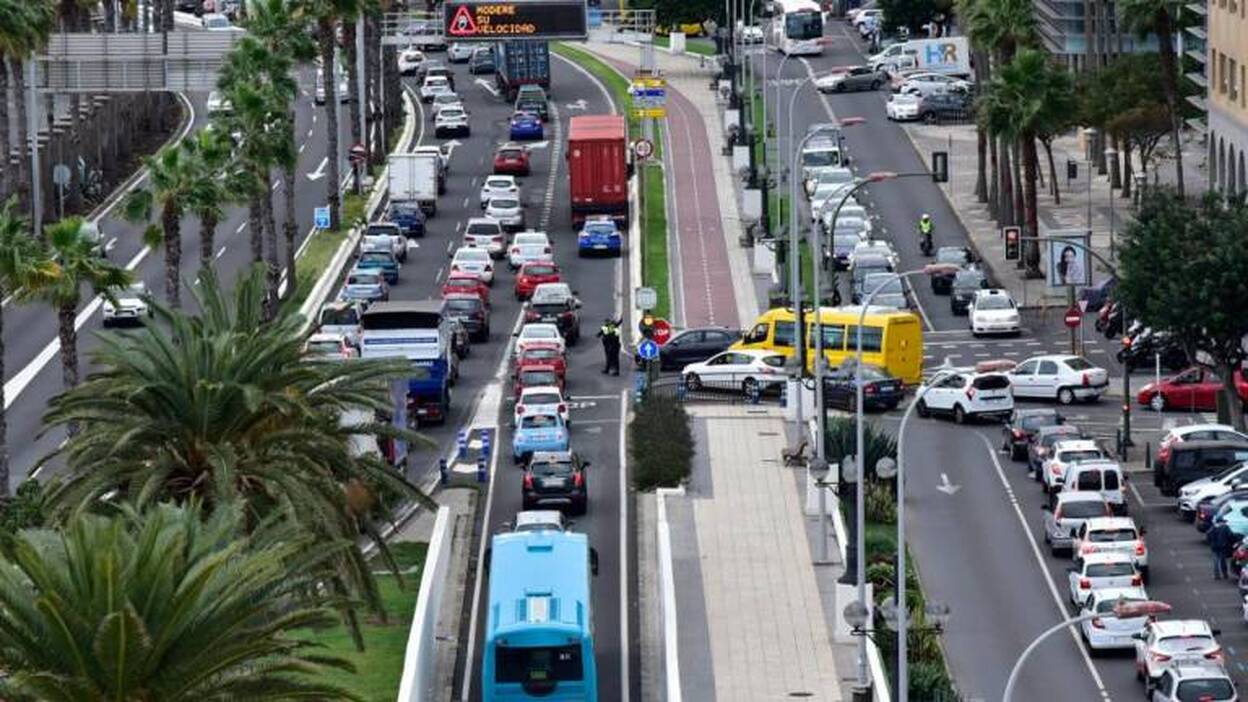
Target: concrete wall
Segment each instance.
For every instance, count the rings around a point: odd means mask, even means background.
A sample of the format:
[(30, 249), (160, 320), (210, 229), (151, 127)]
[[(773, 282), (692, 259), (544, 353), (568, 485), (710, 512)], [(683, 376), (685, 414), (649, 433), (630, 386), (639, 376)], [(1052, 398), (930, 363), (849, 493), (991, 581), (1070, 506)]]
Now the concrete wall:
[(398, 698), (398, 702), (432, 702), (435, 698), (437, 651), (435, 635), (450, 562), (452, 531), (449, 507), (441, 506), (438, 511), (421, 579), (416, 607), (411, 625)]

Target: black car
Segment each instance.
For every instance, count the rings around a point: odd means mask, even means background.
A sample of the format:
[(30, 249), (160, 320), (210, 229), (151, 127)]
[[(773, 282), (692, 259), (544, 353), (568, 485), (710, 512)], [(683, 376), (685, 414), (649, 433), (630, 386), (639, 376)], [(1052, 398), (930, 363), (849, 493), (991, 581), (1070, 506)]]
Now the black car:
[(470, 74), (493, 74), (496, 70), (492, 52), (488, 49), (484, 50), (479, 49), (473, 53), (469, 60), (468, 70)]
[[(885, 369), (865, 363), (862, 368), (863, 390), (863, 410), (878, 409), (888, 411), (895, 409), (905, 394), (902, 381), (888, 373)], [(856, 381), (854, 368), (837, 368), (824, 378), (824, 404), (828, 407), (839, 407), (847, 411), (854, 411), (856, 403)]]
[(490, 327), (489, 308), (477, 294), (450, 294), (444, 298), (445, 304), (443, 310), (446, 317), (458, 320), (470, 334), (472, 341), (479, 342), (488, 341), (490, 334)]
[(1038, 408), (1036, 409), (1015, 409), (1010, 421), (1003, 428), (1003, 448), (1009, 455), (1012, 460), (1019, 461), (1027, 458), (1029, 446), (1041, 428), (1060, 425), (1064, 423), (1064, 417), (1053, 408)]
[(589, 467), (589, 462), (581, 460), (574, 451), (540, 451), (534, 453), (526, 466), (522, 480), (522, 495), (523, 509), (529, 510), (547, 506), (566, 508), (572, 513), (582, 514), (586, 513), (588, 500), (585, 468)]
[(1248, 443), (1237, 440), (1210, 441), (1206, 440), (1189, 440), (1172, 446), (1167, 461), (1154, 461), (1154, 483), (1159, 487), (1162, 494), (1169, 497), (1176, 496), (1183, 485), (1204, 478), (1210, 477), (1231, 466), (1248, 460)]
[(198, 17), (203, 15), (203, 5), (202, 0), (177, 0), (175, 7), (176, 11), (187, 13), (191, 13)]
[[(974, 256), (968, 248), (953, 246), (941, 246), (935, 253), (935, 264), (954, 264), (960, 268), (965, 267), (974, 262)], [(931, 291), (936, 294), (949, 294), (957, 271), (952, 271), (935, 273), (930, 276)]]
[(864, 289), (866, 277), (870, 274), (892, 272), (893, 268), (892, 264), (885, 256), (866, 255), (854, 258), (850, 268), (851, 288), (851, 299), (856, 305), (868, 291)]
[(574, 345), (580, 338), (580, 312), (581, 302), (575, 297), (549, 297), (534, 300), (526, 304), (525, 317), (525, 323), (554, 323), (563, 335), (568, 345)]
[(969, 305), (976, 291), (990, 287), (986, 274), (982, 270), (975, 268), (967, 268), (956, 272), (951, 285), (950, 306), (951, 314), (959, 316), (968, 314)]
[(522, 95), (516, 99), (513, 112), (529, 112), (537, 114), (543, 123), (549, 121), (549, 109), (547, 101), (541, 95), (531, 94), (526, 95)]
[[(661, 370), (682, 369), (686, 364), (704, 361), (723, 351), (740, 338), (739, 331), (718, 327), (704, 327), (684, 330), (676, 334), (659, 349), (659, 364)], [(640, 367), (643, 361), (640, 356), (635, 354), (634, 359), (636, 365)]]
[(928, 123), (967, 121), (972, 115), (972, 104), (970, 96), (955, 92), (933, 94), (923, 97), (920, 101), (918, 112), (918, 119)]

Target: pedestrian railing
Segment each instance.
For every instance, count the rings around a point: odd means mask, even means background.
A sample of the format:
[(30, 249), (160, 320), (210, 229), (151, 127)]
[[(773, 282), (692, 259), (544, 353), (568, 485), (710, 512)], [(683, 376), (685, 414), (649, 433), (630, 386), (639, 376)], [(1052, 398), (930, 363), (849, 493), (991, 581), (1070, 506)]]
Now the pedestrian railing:
[(784, 400), (783, 383), (762, 384), (755, 381), (728, 382), (724, 381), (692, 380), (681, 377), (664, 377), (640, 384), (643, 397), (653, 395), (672, 398), (684, 403), (697, 402), (739, 404), (757, 404), (782, 405)]

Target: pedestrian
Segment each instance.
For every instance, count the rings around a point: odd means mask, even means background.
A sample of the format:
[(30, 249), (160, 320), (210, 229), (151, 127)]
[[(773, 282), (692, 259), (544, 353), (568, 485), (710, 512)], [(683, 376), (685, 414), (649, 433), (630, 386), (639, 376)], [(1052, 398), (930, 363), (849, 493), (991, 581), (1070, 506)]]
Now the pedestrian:
[(605, 359), (605, 363), (602, 374), (612, 373), (619, 376), (619, 356), (621, 347), (620, 332), (620, 325), (623, 320), (617, 320), (607, 317), (597, 334), (601, 340)]
[(1239, 539), (1231, 530), (1224, 518), (1218, 518), (1214, 526), (1208, 533), (1206, 538), (1214, 558), (1214, 579), (1228, 579), (1228, 559), (1233, 553), (1235, 546)]

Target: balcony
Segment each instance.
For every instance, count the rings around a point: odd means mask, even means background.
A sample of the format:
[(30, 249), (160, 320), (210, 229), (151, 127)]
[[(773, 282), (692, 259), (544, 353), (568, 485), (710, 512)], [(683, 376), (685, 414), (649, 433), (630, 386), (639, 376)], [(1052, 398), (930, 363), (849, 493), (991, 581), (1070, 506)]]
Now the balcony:
[(1191, 3), (1184, 6), (1185, 9), (1202, 17), (1207, 17), (1207, 7), (1206, 3), (1198, 2), (1196, 3)]
[(1202, 89), (1207, 91), (1208, 87), (1208, 82), (1203, 73), (1195, 72), (1191, 72), (1184, 75), (1186, 78), (1195, 85)]

